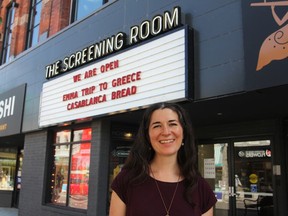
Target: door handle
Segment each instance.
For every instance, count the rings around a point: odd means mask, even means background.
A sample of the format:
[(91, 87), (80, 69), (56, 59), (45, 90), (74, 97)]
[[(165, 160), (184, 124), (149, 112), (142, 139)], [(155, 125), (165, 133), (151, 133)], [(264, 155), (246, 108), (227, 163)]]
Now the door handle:
[(239, 193), (235, 193), (235, 190), (233, 186), (229, 186), (228, 189), (229, 197), (236, 197), (240, 195)]

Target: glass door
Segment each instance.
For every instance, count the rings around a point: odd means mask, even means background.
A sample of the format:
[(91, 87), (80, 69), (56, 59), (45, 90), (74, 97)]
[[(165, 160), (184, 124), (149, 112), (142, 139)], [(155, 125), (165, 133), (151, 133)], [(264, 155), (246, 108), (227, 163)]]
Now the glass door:
[(213, 190), (218, 201), (215, 207), (215, 211), (214, 215), (221, 216), (243, 216), (273, 215), (273, 202), (272, 173), (271, 146), (270, 140), (241, 141), (230, 140), (226, 142), (198, 145), (198, 167), (202, 175), (210, 185)]
[(214, 215), (218, 215), (225, 216), (232, 215), (229, 213), (230, 205), (230, 199), (231, 201), (230, 194), (229, 178), (228, 147), (228, 143), (218, 143), (214, 144), (210, 144), (202, 145), (198, 146), (198, 164), (199, 170), (210, 186), (213, 190), (218, 201), (216, 204)]
[(272, 168), (271, 149), (271, 145), (270, 140), (258, 140), (254, 141), (246, 141), (234, 142), (234, 149), (235, 187), (237, 195), (236, 204), (237, 211), (238, 215), (244, 210), (244, 214), (241, 214), (242, 215), (250, 216), (259, 215), (263, 216), (267, 215), (272, 216), (274, 211), (273, 200)]

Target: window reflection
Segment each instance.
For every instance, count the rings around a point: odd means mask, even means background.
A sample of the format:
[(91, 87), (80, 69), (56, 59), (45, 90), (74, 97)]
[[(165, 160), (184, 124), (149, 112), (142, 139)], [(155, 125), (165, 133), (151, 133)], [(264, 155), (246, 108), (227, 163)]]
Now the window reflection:
[(69, 206), (77, 208), (87, 208), (88, 194), (88, 184), (89, 176), (90, 154), (90, 143), (85, 143), (87, 144), (81, 144), (73, 145), (71, 163), (70, 186), (69, 202)]
[(53, 174), (52, 183), (53, 183), (52, 188), (53, 195), (52, 196), (52, 202), (59, 205), (66, 205), (67, 184), (68, 180), (69, 160), (69, 154), (70, 146), (68, 145), (62, 145), (60, 146), (56, 146), (55, 149), (54, 161), (55, 169)]
[(9, 62), (13, 57), (10, 52), (11, 50), (11, 45), (13, 37), (12, 37), (14, 22), (15, 6), (14, 8), (15, 3), (12, 3), (10, 7), (8, 8), (7, 9), (7, 14), (5, 26), (5, 34), (3, 44), (2, 58), (2, 62), (3, 64)]
[(85, 128), (87, 129), (75, 130), (65, 130), (56, 132), (56, 137), (54, 147), (54, 163), (51, 180), (51, 202), (56, 205), (66, 206), (83, 209), (87, 209), (88, 199), (88, 188), (90, 161), (91, 137), (91, 128)]
[(39, 39), (39, 31), (41, 15), (42, 5), (42, 0), (32, 0), (31, 4), (30, 13), (30, 22), (29, 20), (30, 25), (28, 31), (28, 42), (27, 46), (28, 48), (34, 46), (38, 43)]
[(262, 141), (239, 142), (235, 142), (235, 174), (236, 180), (235, 184), (237, 191), (241, 192), (256, 193), (269, 193), (273, 192), (272, 185), (272, 167), (271, 158), (272, 154), (271, 151), (270, 140), (260, 140)]
[(72, 131), (66, 130), (58, 132), (56, 134), (56, 143), (65, 143), (70, 142), (71, 132)]
[(75, 10), (75, 20), (78, 20), (83, 18), (91, 13), (100, 7), (105, 2), (102, 0), (78, 0), (76, 1)]

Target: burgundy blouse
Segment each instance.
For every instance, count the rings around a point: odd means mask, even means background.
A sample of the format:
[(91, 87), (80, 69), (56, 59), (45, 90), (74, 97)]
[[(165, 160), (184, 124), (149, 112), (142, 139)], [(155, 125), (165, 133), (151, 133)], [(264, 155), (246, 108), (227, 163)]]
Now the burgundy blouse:
[[(150, 176), (143, 184), (133, 185), (127, 183), (127, 170), (122, 170), (113, 181), (112, 188), (126, 205), (126, 216), (166, 216), (166, 211), (163, 204), (154, 179)], [(179, 182), (178, 188), (170, 210), (170, 216), (200, 216), (214, 206), (217, 201), (213, 192), (207, 182), (201, 177), (199, 177), (197, 187), (192, 193), (191, 196), (193, 201), (193, 205), (189, 204), (184, 198), (183, 194), (184, 190), (184, 181)], [(157, 181), (167, 208), (169, 207), (177, 183), (172, 183)]]

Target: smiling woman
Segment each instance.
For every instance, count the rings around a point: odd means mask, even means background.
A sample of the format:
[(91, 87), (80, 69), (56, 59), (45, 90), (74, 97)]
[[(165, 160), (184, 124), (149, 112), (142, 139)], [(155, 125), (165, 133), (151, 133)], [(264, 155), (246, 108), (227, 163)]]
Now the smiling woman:
[(177, 113), (170, 109), (166, 108), (164, 109), (155, 110), (151, 117), (151, 121), (149, 127), (149, 134), (151, 145), (155, 152), (154, 162), (158, 157), (161, 161), (161, 156), (170, 155), (174, 154), (176, 158), (178, 151), (182, 145), (183, 137), (183, 129), (178, 119)]
[(134, 143), (124, 166), (112, 183), (112, 192), (109, 216), (129, 216), (160, 215), (173, 216), (177, 215), (186, 216), (190, 215), (201, 216), (213, 216), (213, 207), (217, 201), (213, 192), (206, 181), (201, 177), (196, 167), (196, 151), (193, 133), (190, 121), (184, 110), (180, 105), (167, 103), (160, 103), (150, 106), (145, 112)]

